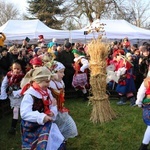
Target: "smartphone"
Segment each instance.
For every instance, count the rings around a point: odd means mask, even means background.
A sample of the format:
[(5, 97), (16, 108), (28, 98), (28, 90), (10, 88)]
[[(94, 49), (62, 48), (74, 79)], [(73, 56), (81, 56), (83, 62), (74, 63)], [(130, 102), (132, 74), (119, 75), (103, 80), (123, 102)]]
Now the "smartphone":
[(31, 40), (27, 37), (25, 38), (26, 42), (29, 42)]

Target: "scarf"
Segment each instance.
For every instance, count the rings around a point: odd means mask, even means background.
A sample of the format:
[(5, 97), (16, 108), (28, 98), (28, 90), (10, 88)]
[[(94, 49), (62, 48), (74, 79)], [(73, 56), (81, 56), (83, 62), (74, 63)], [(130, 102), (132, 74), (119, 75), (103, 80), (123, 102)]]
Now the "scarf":
[[(52, 114), (51, 113), (49, 106), (50, 104), (51, 106), (52, 102), (50, 99), (49, 94), (47, 88), (46, 90), (42, 90), (40, 86), (35, 82), (34, 81), (32, 85), (33, 89), (34, 89), (39, 93), (41, 94), (43, 103), (44, 105), (44, 113), (48, 115)], [(45, 98), (46, 96), (46, 100)]]

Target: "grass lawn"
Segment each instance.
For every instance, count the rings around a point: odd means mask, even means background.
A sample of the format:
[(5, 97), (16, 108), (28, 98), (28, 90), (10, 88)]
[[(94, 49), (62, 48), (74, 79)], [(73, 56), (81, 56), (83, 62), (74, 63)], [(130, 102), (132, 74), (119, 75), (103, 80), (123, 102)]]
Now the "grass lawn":
[[(110, 100), (111, 106), (114, 110), (118, 116), (117, 119), (111, 121), (107, 123), (101, 124), (94, 124), (89, 120), (91, 112), (92, 106), (87, 104), (89, 103), (87, 102), (83, 102), (82, 99), (66, 99), (66, 101), (65, 106), (70, 109), (70, 113), (76, 122), (79, 134), (76, 138), (70, 139), (68, 141), (67, 146), (67, 150), (138, 150), (139, 147), (141, 143), (146, 127), (142, 120), (142, 109), (137, 107), (130, 107), (129, 105), (119, 106), (116, 105), (117, 99), (114, 99)], [(3, 150), (21, 150), (21, 141), (19, 123), (18, 124), (17, 133), (15, 136), (11, 136), (7, 134), (7, 130), (9, 129), (11, 122), (11, 115), (9, 115), (4, 118), (0, 119), (0, 149)]]

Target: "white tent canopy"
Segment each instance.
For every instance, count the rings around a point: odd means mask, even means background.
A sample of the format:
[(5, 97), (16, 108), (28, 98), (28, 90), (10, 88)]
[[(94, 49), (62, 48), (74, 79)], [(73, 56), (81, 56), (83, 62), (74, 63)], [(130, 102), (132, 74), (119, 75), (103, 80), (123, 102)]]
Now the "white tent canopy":
[[(71, 37), (75, 37), (77, 39), (84, 39), (82, 38), (90, 39), (95, 38), (99, 35), (98, 34), (97, 32), (89, 33), (88, 35), (84, 35), (84, 31), (88, 31), (90, 29), (88, 28), (93, 28), (97, 27), (101, 24), (103, 23), (107, 25), (104, 26), (104, 28), (106, 35), (105, 37), (108, 39), (122, 39), (126, 37), (127, 37), (132, 40), (137, 39), (135, 40), (139, 39), (150, 40), (150, 30), (143, 29), (135, 26), (131, 24), (124, 20), (98, 20), (100, 19), (96, 20), (90, 25), (80, 30), (75, 30), (71, 31)], [(73, 38), (72, 40), (74, 40)]]
[(96, 20), (90, 25), (82, 29), (78, 30), (70, 30), (72, 31), (64, 30), (58, 30), (52, 29), (45, 25), (44, 23), (37, 19), (33, 20), (10, 20), (0, 27), (0, 32), (2, 32), (6, 35), (7, 41), (16, 40), (22, 40), (26, 38), (24, 37), (28, 37), (32, 40), (38, 39), (38, 35), (44, 35), (44, 38), (49, 40), (53, 38), (62, 39), (60, 40), (69, 39), (71, 43), (72, 42), (90, 40), (97, 37), (98, 33), (97, 32), (91, 33), (87, 34), (89, 35), (84, 35), (84, 31), (86, 31), (90, 28), (94, 28), (98, 26), (99, 26), (100, 22), (105, 24), (104, 29), (106, 34), (106, 38), (115, 40), (120, 39), (127, 37), (131, 40), (135, 40), (139, 39), (150, 40), (150, 30), (146, 30), (135, 26), (131, 24), (124, 20)]
[(45, 25), (44, 23), (37, 19), (33, 20), (10, 20), (5, 23), (5, 24), (0, 27), (0, 32), (3, 32), (6, 36), (7, 40), (21, 40), (26, 38), (24, 37), (28, 37), (32, 40), (33, 39), (37, 39), (38, 37), (38, 35), (44, 35), (44, 38), (47, 39), (51, 39), (55, 37), (56, 38), (60, 39), (69, 38), (69, 33), (68, 31), (58, 30), (52, 29)]

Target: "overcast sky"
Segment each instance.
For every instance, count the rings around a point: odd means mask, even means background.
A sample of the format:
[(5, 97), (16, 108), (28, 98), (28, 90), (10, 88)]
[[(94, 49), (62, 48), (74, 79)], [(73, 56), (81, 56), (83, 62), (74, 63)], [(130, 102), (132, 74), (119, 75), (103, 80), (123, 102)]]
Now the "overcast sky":
[(25, 14), (26, 10), (27, 5), (28, 7), (27, 0), (5, 0), (5, 2), (12, 3), (17, 9), (18, 7), (18, 9), (21, 13), (23, 11)]

